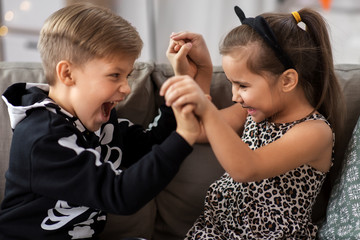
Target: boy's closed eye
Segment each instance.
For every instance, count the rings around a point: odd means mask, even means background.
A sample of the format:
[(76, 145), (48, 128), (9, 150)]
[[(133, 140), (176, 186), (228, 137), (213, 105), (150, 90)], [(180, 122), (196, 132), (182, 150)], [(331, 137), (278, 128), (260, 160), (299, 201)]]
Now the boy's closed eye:
[(118, 79), (120, 76), (120, 74), (118, 73), (114, 73), (109, 75), (112, 77)]
[(126, 79), (128, 79), (133, 75), (134, 69), (133, 69), (127, 74)]
[[(123, 75), (119, 73), (111, 73), (113, 74), (109, 74), (109, 77), (114, 78), (112, 79), (116, 80), (120, 79)], [(126, 79), (128, 79), (131, 75), (132, 72), (126, 75)]]

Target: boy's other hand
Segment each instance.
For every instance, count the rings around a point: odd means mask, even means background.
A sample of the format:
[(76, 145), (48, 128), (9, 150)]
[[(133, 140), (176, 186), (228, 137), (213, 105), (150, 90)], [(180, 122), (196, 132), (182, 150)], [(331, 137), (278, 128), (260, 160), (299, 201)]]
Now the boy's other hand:
[(200, 134), (201, 130), (200, 122), (199, 121), (194, 114), (193, 111), (194, 106), (190, 104), (187, 105), (178, 107), (173, 106), (172, 108), (177, 122), (177, 127), (176, 132), (180, 135), (191, 145), (193, 145), (196, 141)]

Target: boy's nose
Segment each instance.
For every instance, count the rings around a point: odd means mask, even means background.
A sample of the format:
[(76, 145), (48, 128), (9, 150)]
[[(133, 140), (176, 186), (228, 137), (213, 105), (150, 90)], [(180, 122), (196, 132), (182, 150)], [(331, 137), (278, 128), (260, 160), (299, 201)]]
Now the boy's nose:
[(129, 85), (127, 80), (126, 83), (125, 83), (121, 85), (120, 84), (119, 91), (120, 92), (127, 95), (130, 94), (131, 90), (130, 86)]

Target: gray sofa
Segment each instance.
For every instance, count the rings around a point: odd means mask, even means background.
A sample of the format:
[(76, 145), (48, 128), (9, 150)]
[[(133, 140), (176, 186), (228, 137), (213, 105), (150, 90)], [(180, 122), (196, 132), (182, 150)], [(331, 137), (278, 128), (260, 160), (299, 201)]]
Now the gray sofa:
[[(135, 214), (128, 216), (119, 216), (109, 215), (106, 228), (101, 239), (118, 239), (129, 236), (135, 236), (150, 239), (170, 240), (181, 239), (201, 212), (206, 191), (210, 184), (225, 172), (218, 163), (209, 145), (205, 144), (196, 144), (193, 152), (183, 163), (180, 170), (171, 183), (154, 199)], [(145, 126), (153, 120), (159, 105), (164, 101), (158, 94), (159, 87), (169, 77), (173, 75), (170, 65), (140, 62), (135, 64), (135, 69), (129, 80), (132, 92), (125, 101), (118, 106), (118, 115), (129, 119), (134, 122)], [(344, 131), (337, 134), (336, 145), (335, 163), (325, 183), (322, 191), (314, 208), (313, 215), (314, 221), (319, 222), (325, 217), (327, 201), (328, 201), (332, 185), (340, 171), (345, 150), (360, 113), (360, 65), (336, 65), (336, 71), (344, 93), (347, 106), (347, 113)], [(45, 82), (44, 75), (40, 63), (20, 63), (0, 62), (0, 92), (3, 93), (8, 86), (16, 82)], [(0, 100), (0, 125), (0, 202), (4, 193), (5, 173), (8, 165), (9, 150), (11, 142), (11, 132), (7, 110), (4, 102)], [(212, 100), (218, 108), (223, 108), (232, 104), (231, 97), (231, 87), (221, 67), (214, 67), (211, 89)]]

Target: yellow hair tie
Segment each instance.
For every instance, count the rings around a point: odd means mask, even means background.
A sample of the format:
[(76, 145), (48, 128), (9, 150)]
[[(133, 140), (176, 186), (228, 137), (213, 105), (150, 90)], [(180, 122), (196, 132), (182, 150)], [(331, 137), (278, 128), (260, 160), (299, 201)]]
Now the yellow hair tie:
[(292, 12), (292, 14), (295, 19), (297, 23), (301, 22), (301, 18), (299, 13), (297, 11), (293, 11), (295, 12)]

